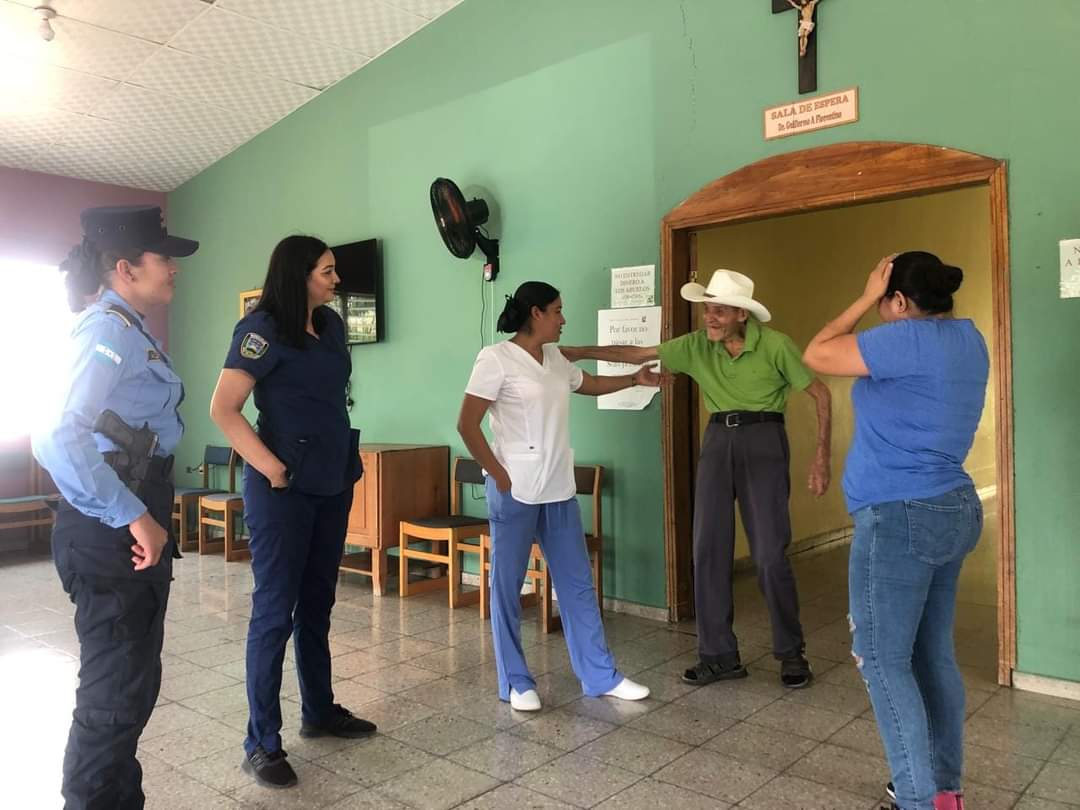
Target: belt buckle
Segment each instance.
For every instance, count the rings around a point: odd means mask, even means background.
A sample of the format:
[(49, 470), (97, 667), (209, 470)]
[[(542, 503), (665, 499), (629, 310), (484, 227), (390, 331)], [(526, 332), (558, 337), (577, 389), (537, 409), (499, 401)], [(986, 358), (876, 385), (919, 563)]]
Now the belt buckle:
[(729, 413), (725, 415), (724, 425), (728, 428), (734, 428), (740, 426), (740, 413)]

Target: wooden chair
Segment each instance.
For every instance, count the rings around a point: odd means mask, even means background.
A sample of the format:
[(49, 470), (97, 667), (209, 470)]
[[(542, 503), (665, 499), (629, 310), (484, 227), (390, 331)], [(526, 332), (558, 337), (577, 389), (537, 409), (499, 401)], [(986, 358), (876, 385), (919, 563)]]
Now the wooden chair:
[(31, 530), (31, 543), (36, 541), (39, 527), (51, 527), (54, 521), (53, 508), (61, 497), (56, 494), (47, 494), (43, 472), (28, 447), (25, 451), (28, 461), (27, 488), (30, 494), (0, 499), (0, 530), (6, 530), (27, 528)]
[[(229, 562), (250, 558), (246, 541), (242, 542), (237, 533), (237, 519), (243, 513), (243, 497), (236, 489), (236, 478), (237, 468), (242, 466), (242, 460), (235, 450), (230, 450), (228, 461), (228, 491), (199, 496), (198, 502), (198, 550), (200, 555), (224, 551), (225, 560)], [(223, 538), (211, 538), (209, 531), (212, 527), (223, 529)]]
[[(479, 537), (489, 529), (487, 519), (464, 516), (460, 514), (463, 485), (468, 484), (485, 484), (482, 468), (475, 460), (457, 457), (453, 464), (451, 478), (451, 515), (406, 520), (400, 521), (399, 558), (399, 596), (404, 597), (447, 587), (450, 609), (480, 601), (480, 592), (463, 593), (461, 580), (462, 569), (461, 556), (465, 553), (480, 554)], [(447, 572), (443, 577), (410, 583), (408, 576), (408, 560), (421, 560), (446, 566)], [(430, 545), (430, 551), (416, 548), (421, 544)]]
[(191, 512), (198, 512), (199, 498), (206, 495), (219, 494), (225, 490), (210, 487), (210, 476), (213, 466), (228, 466), (231, 450), (227, 447), (207, 445), (204, 450), (204, 457), (200, 468), (202, 475), (202, 487), (176, 487), (175, 492), (172, 516), (178, 544), (182, 552), (198, 548), (198, 525), (193, 530), (190, 523)]
[[(601, 614), (603, 609), (602, 550), (602, 520), (601, 497), (603, 466), (575, 466), (576, 495), (580, 496), (589, 495), (592, 501), (592, 520), (591, 531), (585, 534), (585, 541), (591, 564), (594, 583)], [(538, 544), (534, 543), (530, 556), (530, 567), (526, 572), (526, 579), (533, 583), (533, 594), (522, 595), (522, 606), (534, 604), (538, 590), (541, 604), (540, 617), (544, 634), (561, 629), (561, 617), (554, 612), (552, 579), (548, 574), (547, 563)], [(486, 533), (481, 536), (480, 544), (481, 564), (480, 610), (482, 619), (490, 619), (490, 585), (489, 581), (491, 537)]]
[[(522, 607), (530, 607), (544, 600), (544, 584), (547, 579), (546, 564), (539, 544), (534, 543), (530, 553), (524, 578), (531, 583), (531, 592), (521, 594), (520, 603)], [(480, 538), (481, 569), (480, 604), (480, 615), (483, 620), (490, 619), (490, 570), (491, 536), (485, 532)], [(544, 621), (545, 632), (551, 632), (551, 621)], [(547, 615), (541, 610), (541, 620)]]

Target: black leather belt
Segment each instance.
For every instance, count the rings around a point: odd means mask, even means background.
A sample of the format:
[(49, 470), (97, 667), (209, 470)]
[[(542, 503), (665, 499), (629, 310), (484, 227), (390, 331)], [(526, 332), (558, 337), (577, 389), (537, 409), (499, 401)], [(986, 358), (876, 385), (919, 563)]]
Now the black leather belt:
[(716, 423), (728, 428), (735, 428), (745, 425), (769, 422), (784, 423), (784, 417), (783, 413), (775, 412), (733, 411), (714, 413), (710, 415), (710, 423)]
[[(174, 460), (174, 456), (155, 456), (148, 461), (146, 480), (151, 481), (170, 482)], [(103, 456), (107, 464), (115, 470), (125, 482), (130, 462), (128, 455), (122, 452), (104, 452)]]

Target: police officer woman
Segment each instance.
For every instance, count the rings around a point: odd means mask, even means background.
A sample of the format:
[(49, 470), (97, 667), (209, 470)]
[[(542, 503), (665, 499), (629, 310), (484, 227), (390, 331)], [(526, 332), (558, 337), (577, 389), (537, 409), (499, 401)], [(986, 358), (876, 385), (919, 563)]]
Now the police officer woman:
[[(361, 737), (373, 733), (376, 727), (333, 702), (328, 632), (354, 484), (361, 477), (357, 431), (351, 430), (345, 397), (352, 365), (342, 319), (328, 307), (338, 282), (333, 254), (321, 240), (308, 236), (289, 236), (274, 247), (258, 308), (238, 323), (211, 404), (211, 416), (246, 463), (243, 494), (255, 585), (247, 642), (246, 675), (250, 715), (243, 766), (261, 785), (285, 789), (298, 781), (281, 748), (280, 692), (283, 660), (289, 635), (293, 636), (302, 707), (301, 736)], [(252, 391), (259, 416), (254, 430), (241, 411)]]
[[(90, 208), (80, 215), (85, 237), (62, 265), (72, 311), (84, 311), (73, 328), (73, 360), (59, 414), (31, 439), (34, 455), (52, 477), (63, 498), (58, 509), (52, 538), (53, 558), (63, 586), (76, 607), (75, 626), (80, 643), (79, 683), (63, 768), (63, 793), (67, 809), (143, 808), (142, 770), (136, 758), (138, 739), (151, 714), (160, 689), (163, 628), (176, 546), (168, 537), (173, 497), (171, 453), (184, 432), (178, 409), (184, 389), (162, 348), (144, 327), (145, 314), (172, 301), (178, 269), (173, 257), (190, 256), (199, 243), (167, 234), (159, 207)], [(85, 304), (104, 287), (97, 303)]]

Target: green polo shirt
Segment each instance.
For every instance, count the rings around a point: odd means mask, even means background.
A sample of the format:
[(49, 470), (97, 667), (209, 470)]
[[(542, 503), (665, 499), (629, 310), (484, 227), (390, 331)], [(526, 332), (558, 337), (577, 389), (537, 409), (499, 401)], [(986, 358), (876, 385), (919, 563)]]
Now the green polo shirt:
[(803, 390), (813, 381), (813, 376), (802, 362), (801, 353), (788, 336), (760, 324), (754, 317), (747, 320), (744, 350), (737, 358), (732, 358), (722, 343), (710, 341), (704, 329), (662, 343), (657, 348), (660, 361), (669, 371), (688, 374), (695, 380), (703, 392), (706, 405), (711, 412), (740, 411), (765, 411), (784, 412), (790, 389)]

